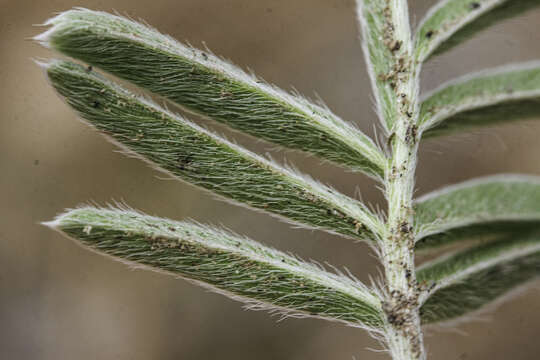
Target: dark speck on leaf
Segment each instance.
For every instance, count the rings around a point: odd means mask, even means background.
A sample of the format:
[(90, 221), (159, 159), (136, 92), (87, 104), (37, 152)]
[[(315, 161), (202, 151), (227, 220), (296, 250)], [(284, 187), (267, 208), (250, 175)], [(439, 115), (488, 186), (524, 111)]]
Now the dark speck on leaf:
[(474, 10), (475, 9), (481, 8), (479, 7), (481, 6), (480, 3), (476, 2), (472, 2), (470, 5), (470, 8)]
[(390, 49), (392, 52), (400, 50), (400, 49), (402, 45), (402, 41), (393, 41), (390, 45)]
[(97, 101), (93, 101), (92, 103), (92, 107), (97, 108), (99, 107), (100, 103)]
[(188, 154), (189, 155), (181, 156), (178, 159), (178, 165), (177, 167), (181, 170), (186, 170), (187, 166), (189, 166), (192, 162), (193, 161), (192, 156)]
[(434, 33), (433, 30), (430, 30), (425, 34), (426, 38), (430, 38), (432, 37)]

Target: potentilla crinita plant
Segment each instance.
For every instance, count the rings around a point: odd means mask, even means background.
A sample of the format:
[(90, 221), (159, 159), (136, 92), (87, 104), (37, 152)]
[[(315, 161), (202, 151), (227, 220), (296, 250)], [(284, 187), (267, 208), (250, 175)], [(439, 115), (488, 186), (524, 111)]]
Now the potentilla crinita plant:
[[(126, 151), (166, 173), (232, 201), (256, 209), (303, 227), (330, 232), (355, 241), (362, 240), (374, 249), (383, 268), (381, 279), (365, 285), (354, 277), (307, 262), (231, 232), (199, 224), (154, 217), (129, 209), (82, 206), (65, 212), (46, 224), (90, 249), (125, 262), (183, 277), (257, 308), (299, 317), (315, 317), (365, 329), (382, 343), (394, 360), (426, 359), (422, 327), (462, 319), (531, 282), (540, 272), (540, 178), (511, 174), (478, 178), (414, 198), (418, 146), (421, 139), (540, 115), (540, 63), (514, 64), (465, 76), (421, 96), (419, 82), (422, 64), (497, 22), (540, 5), (540, 0), (444, 0), (434, 6), (413, 32), (410, 26), (406, 0), (357, 0), (357, 14), (383, 140), (376, 142), (324, 106), (276, 88), (206, 51), (187, 46), (143, 24), (112, 14), (78, 8), (62, 13), (46, 22), (49, 28), (34, 39), (41, 44), (86, 64), (80, 65), (63, 59), (40, 62), (51, 85), (84, 121)], [(134, 94), (96, 71), (110, 73), (189, 111), (286, 148), (307, 152), (378, 181), (388, 203), (383, 213), (291, 169), (242, 148), (149, 100)], [(430, 262), (415, 267), (414, 254), (429, 251), (435, 254)]]

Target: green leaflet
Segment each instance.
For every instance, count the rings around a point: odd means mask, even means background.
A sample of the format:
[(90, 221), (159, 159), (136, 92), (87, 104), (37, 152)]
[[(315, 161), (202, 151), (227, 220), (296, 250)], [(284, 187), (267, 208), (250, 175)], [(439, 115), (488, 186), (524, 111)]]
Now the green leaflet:
[(486, 28), (496, 23), (518, 15), (540, 4), (539, 0), (442, 0), (428, 12), (418, 28), (416, 35), (416, 58), (421, 62), (426, 60), (431, 56), (440, 54), (465, 41)]
[(248, 239), (223, 231), (192, 223), (180, 222), (148, 216), (134, 211), (86, 207), (66, 212), (47, 225), (58, 230), (93, 250), (132, 263), (145, 265), (154, 270), (161, 271), (193, 280), (207, 287), (247, 303), (250, 307), (278, 311), (295, 316), (311, 316), (341, 321), (358, 326), (377, 327), (382, 325), (380, 303), (376, 296), (362, 284), (344, 276), (331, 273)]
[(54, 88), (85, 120), (119, 144), (155, 164), (161, 169), (188, 182), (214, 192), (222, 196), (314, 228), (318, 228), (357, 238), (371, 238), (381, 230), (380, 221), (361, 203), (320, 184), (281, 167), (223, 139), (174, 114), (163, 109), (148, 100), (138, 97), (90, 70), (67, 61), (55, 61), (44, 66)]
[(428, 137), (442, 135), (448, 133), (466, 130), (471, 127), (487, 126), (498, 123), (513, 121), (536, 117), (540, 115), (540, 63), (536, 62), (525, 64), (515, 64), (495, 69), (487, 70), (477, 74), (470, 75), (443, 85), (424, 100), (421, 107), (420, 120), (421, 128), (426, 130), (424, 135)]
[(425, 195), (415, 201), (416, 222), (418, 227), (416, 248), (422, 249), (479, 236), (499, 236), (534, 229), (540, 227), (540, 179), (532, 176), (514, 175), (499, 175), (476, 179), (453, 185)]
[(291, 95), (244, 72), (212, 54), (182, 45), (173, 39), (139, 23), (105, 13), (83, 9), (65, 11), (45, 24), (54, 26), (36, 39), (45, 45), (72, 57), (98, 67), (160, 95), (195, 113), (224, 123), (236, 129), (266, 140), (294, 149), (306, 151), (356, 171), (362, 171), (373, 177), (382, 178), (386, 164), (386, 157), (370, 138), (323, 107), (313, 104), (301, 97)]
[(420, 252), (438, 251), (445, 248), (445, 246), (454, 244), (455, 242), (466, 241), (468, 245), (481, 241), (493, 241), (511, 235), (520, 235), (540, 228), (540, 220), (511, 220), (503, 221), (486, 222), (482, 222), (449, 229), (443, 232), (431, 234), (421, 238), (416, 244), (416, 250)]
[(423, 323), (429, 323), (449, 320), (479, 309), (519, 286), (540, 275), (540, 240), (539, 231), (526, 234), (510, 235), (500, 240), (481, 245), (424, 265), (417, 271), (417, 280), (430, 288), (429, 293), (424, 293), (420, 300), (423, 304), (421, 308), (422, 319)]
[(394, 30), (392, 24), (392, 10), (387, 1), (375, 0), (357, 0), (357, 7), (358, 19), (362, 32), (364, 53), (376, 101), (378, 114), (387, 133), (391, 134), (398, 112), (396, 89), (397, 83), (405, 71), (407, 64), (399, 61), (399, 55), (402, 51), (403, 40), (396, 40), (397, 36), (404, 35)]

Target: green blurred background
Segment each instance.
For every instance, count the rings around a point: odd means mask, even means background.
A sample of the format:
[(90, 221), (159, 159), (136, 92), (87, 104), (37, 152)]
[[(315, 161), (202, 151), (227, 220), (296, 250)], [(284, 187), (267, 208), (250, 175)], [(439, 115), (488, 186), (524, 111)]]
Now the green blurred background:
[[(369, 248), (325, 233), (295, 229), (277, 220), (215, 199), (209, 194), (182, 183), (166, 179), (137, 160), (126, 158), (94, 131), (83, 125), (53, 92), (31, 58), (56, 56), (27, 39), (43, 30), (31, 25), (41, 23), (57, 12), (76, 6), (112, 11), (142, 19), (178, 39), (200, 47), (204, 41), (210, 49), (285, 89), (295, 88), (309, 97), (320, 96), (336, 113), (373, 135), (375, 126), (372, 98), (358, 39), (353, 0), (283, 0), (277, 1), (213, 0), (0, 1), (0, 198), (0, 359), (239, 359), (386, 359), (386, 355), (365, 349), (380, 346), (363, 331), (317, 320), (281, 320), (262, 312), (245, 312), (238, 303), (172, 277), (132, 269), (79, 248), (75, 244), (37, 224), (81, 203), (122, 201), (147, 213), (178, 219), (192, 218), (205, 223), (220, 224), (272, 246), (317, 260), (346, 266), (363, 281), (376, 274), (377, 264)], [(427, 142), (422, 146), (417, 180), (419, 194), (450, 183), (497, 172), (522, 172), (540, 175), (540, 125), (532, 121)], [(475, 322), (458, 325), (458, 331), (442, 328), (427, 331), (426, 342), (431, 359), (537, 359), (540, 352), (540, 292), (536, 286)], [(467, 72), (515, 61), (540, 59), (539, 10), (499, 25), (426, 65), (423, 80), (424, 89), (430, 89), (441, 82)], [(384, 202), (371, 181), (296, 153), (282, 151), (207, 122), (195, 119), (253, 150), (270, 154), (281, 163), (286, 158), (300, 169), (354, 197), (361, 193), (364, 200), (384, 208)], [(410, 1), (413, 23), (418, 21), (433, 1)]]

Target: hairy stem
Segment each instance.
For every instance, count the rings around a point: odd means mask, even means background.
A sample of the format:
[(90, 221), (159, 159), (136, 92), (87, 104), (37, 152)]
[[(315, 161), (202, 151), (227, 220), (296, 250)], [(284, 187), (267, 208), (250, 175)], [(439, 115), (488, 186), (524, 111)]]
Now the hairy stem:
[(394, 360), (415, 360), (425, 359), (420, 321), (418, 299), (419, 290), (417, 285), (414, 261), (413, 193), (419, 135), (417, 131), (419, 80), (417, 75), (420, 67), (414, 61), (414, 46), (412, 41), (407, 4), (406, 0), (386, 0), (386, 15), (385, 36), (390, 38), (390, 43), (397, 43), (401, 44), (398, 50), (393, 49), (386, 54), (391, 58), (389, 62), (395, 63), (396, 69), (393, 85), (396, 107), (395, 122), (388, 141), (392, 151), (392, 157), (385, 175), (386, 194), (388, 201), (387, 233), (381, 244), (381, 254), (386, 276), (387, 295), (384, 301), (384, 309), (387, 315), (386, 336), (387, 344)]
[(421, 334), (418, 299), (419, 291), (416, 280), (414, 260), (414, 237), (412, 199), (417, 146), (415, 142), (409, 139), (409, 132), (407, 123), (400, 118), (397, 123), (395, 139), (393, 146), (394, 156), (388, 172), (386, 191), (389, 201), (387, 228), (387, 235), (381, 245), (382, 260), (385, 270), (387, 285), (387, 298), (384, 302), (384, 309), (387, 315), (387, 340), (394, 359), (399, 360), (425, 359)]

